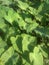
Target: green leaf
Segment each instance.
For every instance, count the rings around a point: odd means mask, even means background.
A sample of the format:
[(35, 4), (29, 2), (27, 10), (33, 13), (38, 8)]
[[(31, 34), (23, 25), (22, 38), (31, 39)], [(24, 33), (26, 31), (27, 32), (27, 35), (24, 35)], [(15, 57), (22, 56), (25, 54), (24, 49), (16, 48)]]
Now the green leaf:
[(11, 25), (14, 20), (14, 16), (13, 18), (14, 13), (15, 12), (11, 9), (8, 10), (8, 15), (5, 15), (5, 19), (10, 23), (11, 23)]
[[(39, 49), (41, 50), (42, 54), (45, 58), (48, 58), (48, 48), (45, 47), (45, 45), (41, 45), (41, 47), (39, 44)], [(42, 42), (42, 44), (43, 44), (43, 43)]]
[(0, 48), (0, 57), (1, 55), (5, 50), (4, 48)]
[[(23, 52), (26, 51), (30, 50), (30, 48), (33, 52), (33, 47), (35, 46), (37, 42), (36, 41), (36, 37), (30, 36), (31, 35), (22, 34), (23, 39), (22, 42), (22, 46)], [(24, 43), (24, 41), (25, 41), (25, 42)]]
[[(29, 6), (28, 4), (19, 0), (20, 1), (17, 0), (18, 4), (18, 5), (22, 10), (26, 10)], [(22, 5), (23, 5), (23, 6), (22, 7)], [(24, 5), (25, 5), (25, 6), (24, 7)]]
[(6, 42), (2, 40), (1, 36), (0, 38), (0, 48), (5, 48), (3, 47), (7, 46)]
[(44, 36), (49, 38), (49, 28), (46, 28), (45, 26), (45, 28), (41, 26), (42, 27), (38, 27), (35, 29), (36, 30), (34, 31), (42, 36)]
[(33, 20), (31, 24), (27, 24), (26, 27), (27, 32), (31, 32), (35, 29), (36, 29), (38, 25), (39, 24), (35, 22), (37, 21)]
[(1, 3), (2, 1), (2, 5), (10, 5), (12, 2), (12, 0), (0, 0)]
[(39, 52), (39, 48), (37, 46), (36, 48), (35, 46), (34, 51), (33, 53), (30, 53), (29, 57), (30, 55), (30, 61), (33, 62), (33, 65), (43, 65), (43, 57), (41, 52)]
[(38, 14), (37, 10), (35, 8), (29, 7), (29, 11), (33, 16), (34, 14), (34, 16)]
[(1, 59), (2, 62), (5, 63), (8, 61), (11, 56), (12, 58), (13, 53), (14, 55), (14, 51), (13, 47), (10, 47), (9, 49), (2, 54)]
[[(16, 36), (16, 37), (17, 38), (13, 37), (10, 38), (13, 46), (15, 48), (13, 49), (19, 52), (22, 53), (21, 46), (19, 45), (23, 43), (20, 42), (21, 41), (21, 37), (20, 36)], [(18, 42), (18, 41), (19, 41), (19, 42)]]

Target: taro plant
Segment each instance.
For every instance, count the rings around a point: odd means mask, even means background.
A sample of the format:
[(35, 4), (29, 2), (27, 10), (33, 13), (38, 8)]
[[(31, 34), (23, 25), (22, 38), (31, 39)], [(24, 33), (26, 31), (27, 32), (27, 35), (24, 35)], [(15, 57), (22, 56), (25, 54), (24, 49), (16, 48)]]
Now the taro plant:
[(49, 0), (0, 0), (0, 65), (49, 65)]

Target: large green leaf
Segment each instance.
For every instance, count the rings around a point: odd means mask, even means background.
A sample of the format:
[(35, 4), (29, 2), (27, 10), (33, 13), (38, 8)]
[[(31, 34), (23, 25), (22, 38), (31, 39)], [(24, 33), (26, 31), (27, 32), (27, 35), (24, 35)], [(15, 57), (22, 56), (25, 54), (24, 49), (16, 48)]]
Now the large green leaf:
[(33, 53), (30, 53), (30, 60), (33, 64), (34, 65), (43, 65), (43, 57), (41, 52), (40, 52), (38, 47), (36, 47), (35, 46), (34, 51)]
[(10, 47), (7, 51), (2, 54), (1, 58), (1, 62), (6, 63), (8, 61), (11, 56), (12, 58), (13, 53), (14, 55), (14, 51), (13, 47)]

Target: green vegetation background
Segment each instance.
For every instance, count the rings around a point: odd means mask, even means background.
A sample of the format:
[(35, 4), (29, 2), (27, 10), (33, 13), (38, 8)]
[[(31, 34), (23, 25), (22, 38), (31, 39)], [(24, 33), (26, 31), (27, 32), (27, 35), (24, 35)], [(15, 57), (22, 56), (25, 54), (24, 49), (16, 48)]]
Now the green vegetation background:
[(0, 65), (49, 65), (49, 0), (0, 0)]

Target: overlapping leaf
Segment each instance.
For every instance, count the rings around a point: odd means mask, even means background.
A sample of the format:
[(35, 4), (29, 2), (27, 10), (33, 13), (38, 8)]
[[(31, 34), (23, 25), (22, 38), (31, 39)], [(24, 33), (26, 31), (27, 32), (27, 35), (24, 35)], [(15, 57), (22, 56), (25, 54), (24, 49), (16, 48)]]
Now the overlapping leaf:
[(49, 49), (49, 0), (44, 0), (44, 1), (42, 0), (38, 1), (40, 0), (35, 1), (37, 0), (0, 0), (0, 65), (49, 65), (49, 51), (48, 53)]

